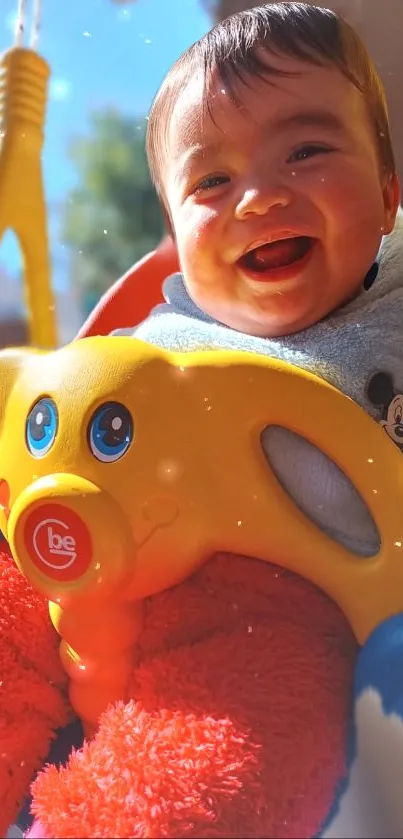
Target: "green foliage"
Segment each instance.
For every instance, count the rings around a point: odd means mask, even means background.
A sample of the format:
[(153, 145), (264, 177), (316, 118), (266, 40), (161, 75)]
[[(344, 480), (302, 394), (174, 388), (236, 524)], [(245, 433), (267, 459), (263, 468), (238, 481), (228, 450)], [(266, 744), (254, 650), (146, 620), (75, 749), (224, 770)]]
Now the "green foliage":
[(157, 245), (163, 233), (163, 219), (155, 192), (150, 181), (145, 152), (145, 121), (127, 118), (112, 110), (92, 114), (90, 135), (75, 142), (70, 152), (77, 170), (79, 185), (69, 196), (64, 219), (63, 239), (70, 248), (72, 257), (72, 281), (78, 288), (84, 307), (87, 311), (105, 290), (136, 261)]

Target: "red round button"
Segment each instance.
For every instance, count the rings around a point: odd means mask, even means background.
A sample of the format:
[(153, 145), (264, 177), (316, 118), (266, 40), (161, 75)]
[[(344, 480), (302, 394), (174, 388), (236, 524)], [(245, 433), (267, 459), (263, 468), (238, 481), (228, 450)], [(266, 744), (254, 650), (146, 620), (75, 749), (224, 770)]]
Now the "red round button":
[(92, 556), (92, 542), (90, 534), (82, 519), (72, 510), (59, 504), (43, 504), (35, 507), (26, 520), (24, 531), (24, 539), (26, 548), (33, 563), (42, 573), (54, 580), (68, 582), (76, 581), (85, 574), (91, 562)]

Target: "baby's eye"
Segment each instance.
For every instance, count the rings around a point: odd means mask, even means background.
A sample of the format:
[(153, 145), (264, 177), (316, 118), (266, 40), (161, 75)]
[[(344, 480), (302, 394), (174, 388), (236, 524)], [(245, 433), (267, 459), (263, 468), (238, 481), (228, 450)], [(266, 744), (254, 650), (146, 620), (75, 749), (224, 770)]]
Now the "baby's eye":
[(222, 185), (229, 182), (230, 180), (229, 176), (223, 175), (212, 175), (208, 176), (198, 183), (195, 189), (195, 192), (207, 191), (213, 189)]
[(302, 161), (310, 158), (317, 155), (329, 153), (333, 150), (330, 147), (322, 145), (316, 144), (308, 144), (300, 147), (293, 152), (290, 156), (287, 161), (289, 163), (293, 163)]

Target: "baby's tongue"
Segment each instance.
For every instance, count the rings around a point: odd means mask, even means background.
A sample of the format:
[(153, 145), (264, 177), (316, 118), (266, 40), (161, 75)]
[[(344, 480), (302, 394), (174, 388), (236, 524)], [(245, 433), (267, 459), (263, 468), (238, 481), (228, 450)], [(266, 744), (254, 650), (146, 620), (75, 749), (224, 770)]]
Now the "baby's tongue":
[(292, 263), (302, 258), (308, 251), (311, 245), (311, 240), (307, 237), (296, 237), (292, 238), (284, 239), (278, 241), (263, 245), (246, 254), (243, 260), (245, 266), (250, 270), (261, 272), (283, 267)]

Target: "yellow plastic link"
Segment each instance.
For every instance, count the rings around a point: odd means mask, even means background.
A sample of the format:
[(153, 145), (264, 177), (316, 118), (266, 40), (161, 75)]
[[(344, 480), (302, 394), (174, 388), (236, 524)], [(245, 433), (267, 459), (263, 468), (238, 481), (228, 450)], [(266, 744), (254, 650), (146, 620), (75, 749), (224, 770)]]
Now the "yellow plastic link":
[(16, 46), (2, 55), (0, 63), (0, 122), (1, 130), (0, 163), (0, 240), (9, 228), (14, 232), (20, 244), (24, 263), (25, 288), (31, 344), (40, 348), (49, 349), (55, 347), (57, 343), (54, 300), (52, 292), (47, 227), (47, 218), (44, 194), (41, 158), (44, 139), (44, 128), (48, 82), (50, 70), (45, 60), (32, 50)]

